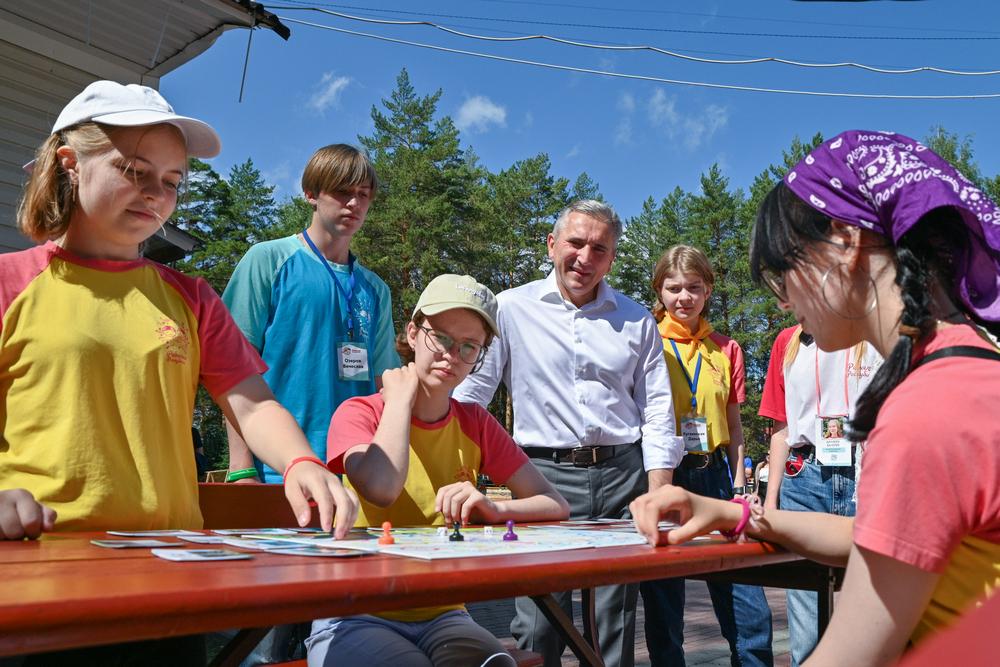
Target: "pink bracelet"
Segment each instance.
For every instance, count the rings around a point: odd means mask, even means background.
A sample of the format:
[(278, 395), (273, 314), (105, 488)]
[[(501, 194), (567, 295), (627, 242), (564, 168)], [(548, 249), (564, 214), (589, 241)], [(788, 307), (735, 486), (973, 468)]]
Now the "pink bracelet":
[(292, 460), (285, 469), (283, 475), (283, 480), (285, 479), (292, 468), (299, 463), (304, 462), (313, 462), (325, 468), (327, 467), (320, 459), (314, 456), (302, 456), (304, 457), (299, 457)]
[(743, 509), (741, 519), (733, 529), (721, 531), (719, 532), (730, 541), (737, 541), (743, 534), (750, 519), (751, 510), (749, 502), (742, 497), (732, 498), (730, 502), (741, 504)]

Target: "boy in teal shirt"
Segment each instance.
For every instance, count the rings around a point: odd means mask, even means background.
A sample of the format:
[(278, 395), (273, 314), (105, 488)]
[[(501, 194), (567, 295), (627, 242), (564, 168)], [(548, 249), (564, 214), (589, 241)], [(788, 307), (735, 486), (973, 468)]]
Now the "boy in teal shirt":
[[(302, 189), (313, 210), (311, 225), (302, 233), (252, 246), (239, 263), (222, 297), (238, 325), (270, 369), (263, 375), (279, 402), (286, 406), (300, 424), (317, 456), (326, 461), (326, 436), (332, 414), (345, 399), (378, 392), (382, 371), (400, 366), (395, 341), (390, 292), (384, 281), (359, 263), (349, 250), (352, 237), (361, 228), (378, 187), (377, 175), (366, 155), (350, 145), (336, 144), (319, 149), (309, 160), (302, 176)], [(230, 476), (281, 484), (281, 473), (253, 459), (241, 437), (229, 426)]]

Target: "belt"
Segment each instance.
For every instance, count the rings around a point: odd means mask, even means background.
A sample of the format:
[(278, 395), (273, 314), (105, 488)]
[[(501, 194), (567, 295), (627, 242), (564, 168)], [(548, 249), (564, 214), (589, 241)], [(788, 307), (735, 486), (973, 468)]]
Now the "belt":
[(534, 459), (547, 459), (557, 463), (571, 463), (576, 467), (591, 467), (616, 456), (627, 449), (635, 446), (639, 442), (617, 445), (584, 446), (572, 448), (526, 447), (522, 448), (527, 456)]
[(682, 459), (678, 467), (685, 469), (703, 469), (713, 465), (718, 466), (724, 464), (724, 459), (722, 453), (722, 448), (718, 447), (710, 453), (705, 454), (697, 453), (688, 453)]

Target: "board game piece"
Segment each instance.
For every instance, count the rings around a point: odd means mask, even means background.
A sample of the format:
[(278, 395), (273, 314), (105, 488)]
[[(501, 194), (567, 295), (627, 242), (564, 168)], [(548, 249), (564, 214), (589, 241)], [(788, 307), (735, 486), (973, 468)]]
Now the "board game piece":
[(493, 527), (491, 526), (484, 526), (483, 530), (484, 536), (488, 538), (492, 538), (493, 536)]
[(395, 543), (395, 541), (391, 534), (392, 524), (387, 521), (382, 523), (382, 535), (378, 539), (378, 544), (383, 545), (391, 545)]
[(447, 537), (447, 531), (445, 527), (441, 526), (436, 529), (436, 537), (442, 541), (446, 541)]
[(513, 519), (506, 522), (507, 532), (503, 536), (503, 541), (514, 541), (518, 540), (518, 535), (513, 531), (514, 523)]
[(460, 531), (460, 522), (456, 520), (453, 524), (454, 528), (454, 532), (449, 536), (449, 541), (456, 542), (464, 541), (464, 537)]

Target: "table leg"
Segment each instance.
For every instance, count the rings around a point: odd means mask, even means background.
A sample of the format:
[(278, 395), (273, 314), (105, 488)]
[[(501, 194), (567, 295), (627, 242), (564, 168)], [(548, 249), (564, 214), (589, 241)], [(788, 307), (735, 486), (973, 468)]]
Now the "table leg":
[[(589, 667), (604, 667), (604, 663), (598, 652), (592, 647), (588, 643), (575, 627), (571, 618), (569, 618), (551, 595), (530, 596), (549, 622), (555, 627), (579, 660), (581, 665)], [(591, 611), (592, 614), (593, 597), (591, 593), (590, 597)], [(596, 627), (593, 635), (596, 640)]]
[(239, 630), (235, 636), (227, 643), (216, 657), (210, 662), (210, 667), (238, 667), (243, 660), (249, 655), (271, 629), (271, 626), (261, 628), (252, 628)]
[(583, 637), (595, 651), (595, 653), (600, 654), (600, 647), (598, 630), (596, 622), (595, 601), (595, 589), (581, 589), (581, 598), (583, 629)]
[(834, 596), (837, 580), (834, 568), (826, 568), (826, 578), (825, 585), (818, 590), (818, 605), (817, 609), (818, 637), (822, 638), (832, 616), (834, 605)]

